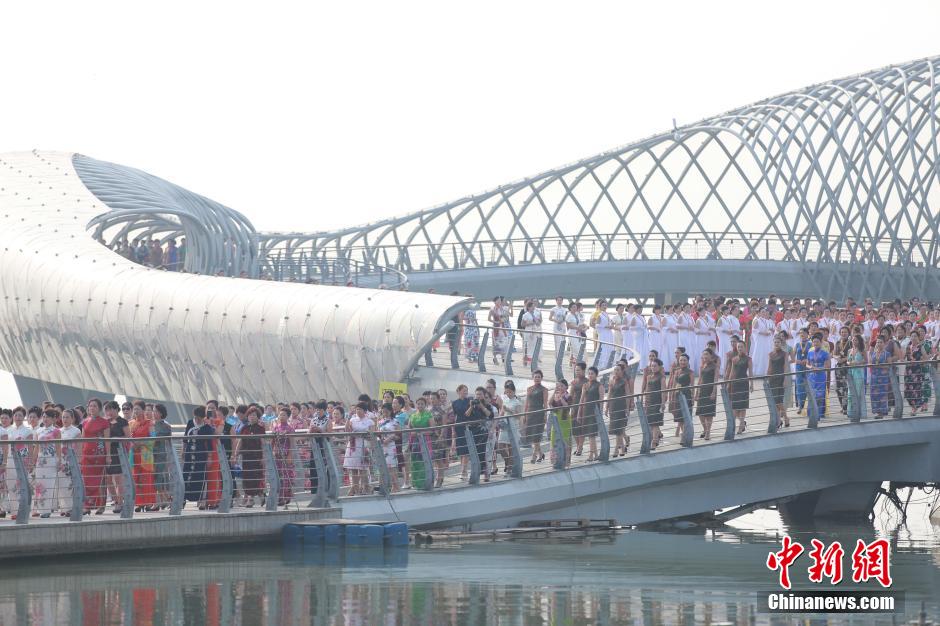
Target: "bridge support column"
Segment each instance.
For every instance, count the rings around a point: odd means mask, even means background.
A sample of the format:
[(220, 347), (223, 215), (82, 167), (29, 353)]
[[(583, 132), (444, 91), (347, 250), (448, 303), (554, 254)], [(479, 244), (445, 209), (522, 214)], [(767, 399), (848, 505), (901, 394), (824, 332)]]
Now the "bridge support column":
[(668, 293), (662, 294), (664, 299), (658, 302), (665, 304), (671, 304), (688, 302), (689, 298), (689, 294), (681, 292), (666, 292)]
[(856, 518), (863, 518), (867, 517), (877, 497), (880, 483), (875, 482), (853, 482), (802, 494), (778, 507), (785, 522), (805, 522), (817, 517)]
[(13, 376), (23, 405), (27, 407), (40, 404), (47, 399), (64, 405), (68, 408), (79, 405), (84, 405), (89, 398), (97, 395), (104, 400), (112, 399), (113, 395), (93, 392), (73, 387), (51, 383), (37, 379), (18, 375)]

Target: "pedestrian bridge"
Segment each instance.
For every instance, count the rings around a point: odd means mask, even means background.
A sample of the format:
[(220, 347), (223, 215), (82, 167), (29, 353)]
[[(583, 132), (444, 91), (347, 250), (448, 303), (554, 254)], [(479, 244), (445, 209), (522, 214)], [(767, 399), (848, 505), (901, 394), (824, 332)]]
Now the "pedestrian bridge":
[(799, 89), (658, 134), (588, 158), (423, 211), (337, 231), (262, 237), (262, 257), (339, 256), (391, 267), (406, 273), (412, 288), (490, 296), (647, 296), (704, 292), (750, 296), (789, 293), (834, 299), (872, 297), (881, 300), (918, 294), (929, 300), (940, 300), (940, 226), (935, 218), (940, 202), (940, 86), (940, 58), (935, 57), (884, 68)]
[[(221, 523), (227, 530), (217, 540), (258, 529), (270, 534), (286, 522), (321, 517), (405, 521), (412, 527), (485, 529), (510, 526), (524, 519), (612, 518), (629, 525), (777, 503), (784, 513), (795, 517), (867, 515), (884, 481), (917, 485), (940, 482), (940, 409), (934, 393), (925, 412), (914, 415), (906, 403), (898, 376), (889, 376), (894, 406), (887, 419), (871, 418), (861, 401), (843, 415), (834, 389), (826, 396), (827, 407), (817, 407), (811, 393), (806, 415), (789, 416), (790, 427), (784, 426), (765, 378), (755, 378), (744, 432), (737, 432), (726, 389), (721, 384), (715, 425), (707, 441), (685, 402), (677, 406), (684, 433), (675, 437), (667, 414), (664, 442), (654, 447), (641, 392), (633, 394), (634, 407), (624, 433), (630, 437), (627, 452), (621, 456), (611, 452), (616, 442), (601, 411), (593, 416), (598, 429), (596, 461), (575, 455), (566, 463), (567, 450), (558, 419), (549, 413), (545, 460), (532, 460), (532, 451), (523, 441), (525, 413), (497, 420), (508, 435), (507, 459), (495, 458), (499, 472), (488, 475), (482, 460), (494, 461), (492, 447), (475, 448), (474, 436), (467, 437), (470, 454), (466, 479), (454, 458), (442, 466), (430, 462), (441, 449), (438, 428), (410, 429), (403, 434), (410, 445), (413, 489), (395, 492), (381, 446), (381, 434), (366, 433), (356, 442), (369, 452), (369, 495), (349, 495), (340, 460), (352, 435), (345, 432), (261, 436), (265, 503), (262, 510), (248, 508), (238, 494), (240, 483), (232, 477), (223, 437), (134, 439), (127, 443), (163, 445), (168, 459), (167, 484), (157, 485), (173, 499), (168, 510), (137, 512), (126, 506), (119, 515), (82, 516), (83, 480), (72, 479), (70, 494), (75, 499), (71, 517), (31, 518), (32, 499), (20, 490), (16, 522), (0, 520), (0, 543), (7, 550), (49, 549), (49, 536), (70, 537), (70, 549), (113, 532), (140, 541), (133, 528), (160, 529), (160, 545), (174, 545), (174, 532), (186, 530), (188, 539)], [(185, 439), (211, 439), (209, 452), (200, 457), (204, 466), (218, 463), (217, 508), (203, 511), (183, 507), (183, 493), (192, 487), (183, 469), (195, 459), (180, 446)], [(120, 455), (126, 493), (134, 497), (131, 454), (122, 446)], [(65, 455), (74, 477), (81, 477), (78, 454), (66, 445)], [(26, 485), (28, 467), (14, 454), (16, 471)], [(940, 376), (931, 368), (932, 387), (938, 388)], [(114, 549), (123, 545), (117, 536), (106, 548)], [(105, 523), (107, 530), (91, 530)]]

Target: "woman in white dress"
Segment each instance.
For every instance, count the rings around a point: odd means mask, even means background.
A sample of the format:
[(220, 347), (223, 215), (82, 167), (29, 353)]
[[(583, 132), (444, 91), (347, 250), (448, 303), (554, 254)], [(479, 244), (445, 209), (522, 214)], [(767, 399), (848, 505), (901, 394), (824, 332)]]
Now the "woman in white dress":
[(757, 315), (752, 321), (750, 343), (750, 356), (752, 360), (753, 374), (757, 376), (763, 376), (767, 374), (770, 353), (774, 348), (773, 340), (775, 328), (773, 321), (769, 317), (769, 310), (765, 307), (761, 307)]
[(653, 313), (647, 321), (648, 341), (648, 351), (656, 351), (657, 355), (662, 358), (664, 348), (663, 344), (664, 340), (663, 334), (664, 320), (662, 314), (662, 306), (658, 304), (654, 304), (653, 309)]
[(498, 296), (493, 299), (493, 306), (489, 311), (487, 320), (493, 328), (491, 336), (492, 338), (492, 358), (494, 364), (499, 364), (498, 356), (502, 354), (505, 358), (505, 349), (508, 344), (508, 336), (502, 325), (502, 298)]
[(679, 331), (677, 325), (677, 320), (673, 307), (668, 305), (665, 307), (663, 341), (663, 350), (660, 354), (659, 358), (663, 361), (665, 370), (667, 373), (671, 372), (672, 366), (675, 356), (676, 349), (679, 345)]
[(524, 365), (530, 364), (535, 355), (535, 348), (537, 341), (538, 334), (541, 330), (541, 314), (536, 315), (536, 308), (534, 300), (528, 300), (525, 305), (525, 311), (522, 316), (523, 338), (523, 342), (525, 349)]
[(701, 365), (701, 357), (707, 346), (708, 341), (712, 339), (713, 330), (709, 326), (710, 317), (704, 307), (700, 306), (697, 311), (697, 316), (693, 323), (694, 345), (689, 352), (690, 354), (690, 362), (695, 362), (696, 374), (700, 373)]
[(633, 305), (632, 322), (628, 320), (627, 324), (629, 325), (628, 340), (632, 342), (631, 346), (636, 350), (640, 360), (639, 367), (645, 369), (648, 364), (648, 351), (649, 351), (647, 331), (647, 321), (642, 312), (642, 305)]
[(565, 321), (567, 331), (570, 354), (570, 366), (574, 366), (580, 355), (582, 343), (582, 339), (580, 333), (580, 319), (578, 313), (578, 306), (576, 302), (570, 302)]
[(691, 313), (691, 304), (686, 303), (676, 308), (680, 310), (677, 314), (677, 326), (679, 330), (678, 339), (678, 345), (682, 346), (690, 356), (690, 365), (692, 370), (696, 375), (700, 364), (698, 356), (700, 353), (696, 351), (696, 337), (694, 329), (695, 322)]
[(613, 331), (613, 342), (617, 347), (614, 361), (617, 361), (623, 357), (623, 350), (618, 346), (625, 346), (624, 342), (623, 325), (626, 317), (625, 310), (625, 305), (621, 304), (617, 304), (614, 313), (610, 315), (610, 321)]
[(718, 350), (716, 356), (718, 360), (719, 372), (724, 372), (726, 364), (725, 355), (731, 348), (731, 336), (736, 335), (735, 324), (736, 320), (732, 320), (729, 307), (726, 305), (720, 308), (721, 314), (716, 323), (716, 331), (718, 339)]
[(354, 414), (346, 424), (346, 431), (359, 436), (351, 436), (348, 440), (343, 466), (349, 473), (350, 488), (347, 495), (365, 495), (369, 493), (368, 486), (368, 470), (366, 446), (368, 445), (368, 439), (363, 435), (368, 432), (374, 430), (375, 423), (366, 413), (362, 406), (356, 405), (353, 410)]
[[(623, 345), (633, 351), (639, 358), (639, 366), (642, 370), (646, 367), (648, 358), (648, 351), (646, 337), (647, 331), (646, 320), (642, 315), (638, 313), (639, 305), (628, 304), (622, 319), (622, 325)], [(629, 359), (632, 355), (628, 351), (621, 357)]]
[[(63, 479), (57, 485), (58, 508), (62, 517), (71, 515), (73, 495), (72, 490), (72, 479), (71, 469), (68, 463), (68, 448), (71, 447), (77, 453), (81, 450), (76, 443), (63, 443), (62, 455), (63, 459)], [(81, 430), (74, 425), (75, 417), (72, 410), (66, 408), (61, 415), (63, 426), (60, 430), (61, 438), (64, 442), (81, 436)]]

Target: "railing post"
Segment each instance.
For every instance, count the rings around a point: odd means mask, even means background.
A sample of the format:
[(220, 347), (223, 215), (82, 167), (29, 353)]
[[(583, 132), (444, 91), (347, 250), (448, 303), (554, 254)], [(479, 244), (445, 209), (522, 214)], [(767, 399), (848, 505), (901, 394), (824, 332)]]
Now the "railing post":
[(274, 457), (271, 440), (266, 439), (262, 439), (262, 449), (265, 467), (265, 481), (268, 486), (268, 491), (265, 502), (266, 511), (276, 511), (278, 506), (280, 487), (279, 478)]
[(180, 460), (175, 451), (172, 439), (164, 439), (161, 443), (165, 446), (171, 499), (170, 508), (170, 515), (175, 516), (180, 516), (185, 503), (185, 485)]
[(793, 407), (793, 375), (784, 375), (784, 407)]
[(452, 369), (459, 369), (458, 353), (459, 345), (457, 339), (459, 331), (459, 327), (457, 327), (447, 333), (450, 355), (450, 363)]
[(326, 495), (327, 499), (335, 502), (339, 496), (340, 485), (342, 485), (342, 474), (338, 466), (335, 453), (333, 452), (334, 438), (326, 438), (326, 443), (324, 453), (324, 459), (327, 470), (327, 475), (328, 481)]
[(598, 460), (605, 462), (609, 462), (610, 444), (609, 433), (604, 418), (603, 411), (601, 407), (602, 403), (598, 402), (595, 406), (595, 419), (597, 423), (598, 435), (600, 439), (600, 446)]
[[(18, 504), (15, 524), (20, 525), (28, 524), (30, 516), (32, 497), (32, 492), (28, 475), (23, 458), (16, 449), (16, 444), (8, 446), (8, 454), (12, 455), (17, 478)], [(29, 450), (29, 447), (23, 449)]]
[(563, 367), (563, 362), (566, 345), (566, 339), (556, 337), (555, 374), (556, 381), (564, 378)]
[[(616, 356), (616, 351), (611, 347), (611, 353), (604, 367), (604, 370), (610, 370), (613, 366), (614, 360)], [(610, 375), (609, 371), (603, 375), (601, 383), (606, 387), (608, 383)]]
[(122, 519), (133, 519), (136, 497), (136, 490), (126, 445), (124, 442), (118, 442), (117, 448), (123, 482), (123, 495), (120, 515)]
[(384, 451), (376, 433), (370, 431), (369, 435), (370, 453), (370, 459), (373, 471), (379, 480), (379, 492), (383, 495), (388, 495), (391, 491), (391, 479), (385, 459)]
[(221, 479), (221, 495), (219, 504), (217, 510), (220, 513), (226, 513), (230, 512), (232, 504), (234, 486), (227, 452), (220, 437), (214, 440), (216, 454), (217, 454)]
[(566, 464), (568, 443), (564, 439), (562, 430), (557, 415), (553, 410), (548, 412), (552, 434), (555, 440), (553, 446), (553, 451), (555, 455), (555, 459), (553, 465), (554, 469), (561, 470), (565, 468)]
[(84, 483), (77, 455), (71, 445), (67, 445), (65, 450), (66, 454), (66, 460), (69, 471), (71, 484), (71, 492), (72, 496), (70, 521), (81, 521), (83, 513), (85, 496)]
[(815, 396), (815, 392), (807, 379), (805, 383), (808, 421), (807, 427), (811, 429), (818, 428), (818, 424), (820, 415), (820, 410)]
[(728, 391), (728, 387), (726, 383), (722, 383), (719, 390), (722, 398), (722, 403), (726, 417), (726, 427), (724, 437), (725, 442), (734, 440), (736, 432), (736, 426), (735, 419), (729, 392)]
[(309, 437), (309, 441), (314, 468), (317, 478), (314, 493), (308, 508), (321, 508), (325, 506), (326, 500), (326, 491), (330, 480), (326, 468), (318, 437)]
[(683, 428), (680, 441), (681, 447), (692, 447), (694, 439), (694, 429), (690, 406), (684, 393), (676, 392), (678, 395), (679, 406), (683, 419)]
[(476, 443), (470, 426), (464, 426), (464, 434), (469, 458), (470, 470), (468, 484), (479, 485), (481, 469)]
[(489, 339), (489, 330), (487, 329), (484, 333), (481, 342), (477, 360), (478, 371), (482, 373), (486, 373), (486, 368), (485, 357)]
[(435, 475), (435, 471), (432, 452), (429, 448), (427, 438), (419, 434), (418, 439), (419, 447), (422, 460), (425, 466), (425, 484), (423, 488), (424, 491), (430, 491), (434, 489)]
[(576, 364), (577, 363), (583, 362), (586, 349), (587, 337), (580, 337), (580, 345), (578, 353), (576, 360)]
[(538, 335), (535, 339), (530, 367), (532, 373), (539, 369), (538, 363), (542, 341), (542, 336)]
[(933, 395), (935, 404), (933, 414), (934, 417), (940, 417), (940, 391), (940, 372), (938, 372), (934, 363), (931, 363), (929, 370), (933, 385)]
[(644, 403), (642, 398), (636, 398), (635, 404), (642, 434), (642, 440), (640, 448), (640, 454), (651, 454), (651, 432), (648, 421)]
[(517, 425), (511, 416), (505, 418), (504, 425), (507, 430), (508, 437), (510, 441), (510, 450), (512, 461), (512, 467), (510, 475), (514, 478), (521, 478), (523, 474), (523, 464), (519, 436)]
[[(307, 470), (299, 453), (298, 438), (293, 437), (289, 437), (290, 451), (293, 464), (294, 474), (294, 482), (291, 489), (295, 492), (303, 492), (306, 481), (305, 478)], [(294, 501), (298, 501), (295, 497)]]
[(768, 378), (761, 380), (768, 407), (769, 415), (768, 434), (775, 434), (778, 432), (780, 420), (779, 417), (779, 413)]
[(900, 387), (899, 376), (897, 370), (897, 366), (891, 365), (889, 371), (889, 378), (894, 399), (893, 418), (896, 419), (901, 419), (903, 415), (904, 401), (903, 395)]
[(594, 357), (592, 362), (592, 366), (599, 369), (601, 346), (598, 344), (595, 349)]
[(515, 340), (516, 334), (510, 330), (508, 332), (508, 342), (505, 355), (504, 356), (505, 376), (514, 376), (512, 365), (512, 356), (515, 350)]

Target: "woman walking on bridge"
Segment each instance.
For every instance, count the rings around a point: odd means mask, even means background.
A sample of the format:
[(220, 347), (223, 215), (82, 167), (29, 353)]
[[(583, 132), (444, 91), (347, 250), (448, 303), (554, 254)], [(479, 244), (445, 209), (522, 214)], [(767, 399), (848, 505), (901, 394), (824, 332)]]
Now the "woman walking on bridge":
[(684, 397), (688, 407), (692, 408), (692, 389), (693, 375), (689, 363), (689, 356), (684, 353), (679, 353), (675, 360), (674, 370), (671, 375), (670, 402), (670, 411), (673, 415), (673, 420), (676, 425), (675, 437), (681, 436), (684, 426), (684, 415), (681, 404), (681, 397)]
[(651, 447), (655, 449), (663, 437), (661, 430), (664, 419), (662, 404), (663, 400), (662, 395), (664, 379), (662, 361), (657, 357), (651, 357), (644, 380), (642, 389), (644, 406), (648, 425), (651, 431)]
[(871, 365), (870, 398), (872, 411), (875, 415), (875, 419), (884, 418), (888, 412), (888, 395), (890, 391), (890, 385), (889, 372), (892, 353), (887, 347), (884, 336), (878, 335), (875, 340), (875, 346), (868, 359)]
[(774, 350), (768, 354), (768, 383), (773, 401), (776, 406), (779, 418), (783, 423), (783, 427), (789, 427), (790, 423), (784, 399), (784, 373), (788, 371), (789, 353), (786, 349), (786, 344), (784, 338), (778, 336), (774, 341)]
[[(150, 440), (133, 443), (133, 450), (132, 463), (135, 488), (135, 511), (140, 512), (145, 509), (149, 511), (157, 510), (156, 503), (156, 495), (154, 483), (154, 442)], [(133, 407), (135, 417), (131, 434), (132, 438), (141, 439), (155, 436), (153, 429), (153, 405), (147, 405), (142, 411), (140, 406)], [(157, 445), (164, 446), (163, 442), (159, 442)]]
[(255, 407), (250, 407), (247, 412), (248, 423), (242, 427), (233, 447), (231, 462), (235, 464), (239, 454), (241, 455), (242, 477), (242, 485), (246, 501), (246, 508), (252, 508), (256, 502), (260, 505), (263, 494), (262, 443), (260, 436), (266, 433), (265, 428), (260, 421), (260, 411)]
[(583, 437), (587, 438), (590, 452), (587, 461), (595, 461), (598, 457), (597, 453), (598, 417), (598, 412), (602, 410), (601, 403), (604, 393), (603, 386), (598, 379), (598, 369), (592, 366), (587, 369), (587, 380), (584, 384), (581, 395), (581, 404), (579, 408), (579, 412)]
[(54, 409), (46, 409), (42, 415), (42, 425), (34, 431), (34, 439), (39, 443), (31, 447), (31, 464), (34, 468), (34, 515), (43, 518), (49, 518), (56, 503), (55, 492), (62, 456), (61, 446), (59, 442), (61, 438), (60, 430), (55, 426), (55, 421), (58, 417), (58, 411)]
[(542, 370), (536, 370), (533, 374), (533, 384), (527, 389), (525, 403), (523, 411), (525, 415), (525, 441), (533, 447), (531, 463), (540, 462), (545, 458), (541, 448), (541, 442), (545, 427), (546, 416), (545, 411), (548, 407), (550, 391), (542, 384), (543, 376)]
[(807, 381), (810, 393), (814, 395), (817, 406), (819, 418), (825, 417), (826, 408), (827, 388), (830, 354), (824, 347), (822, 333), (814, 333), (813, 338), (813, 346), (807, 354)]
[(83, 423), (82, 432), (82, 438), (93, 440), (84, 443), (83, 447), (81, 469), (85, 493), (85, 514), (89, 515), (94, 508), (96, 516), (104, 513), (106, 502), (106, 496), (104, 491), (105, 469), (111, 461), (109, 448), (106, 441), (110, 436), (111, 423), (100, 415), (102, 405), (100, 399), (93, 398), (88, 401), (87, 408), (87, 417)]
[(749, 407), (749, 393), (753, 391), (753, 381), (747, 380), (753, 377), (752, 360), (748, 355), (746, 343), (740, 340), (736, 345), (736, 354), (730, 359), (730, 393), (733, 413), (738, 422), (737, 434), (745, 433), (746, 425), (746, 414)]
[(696, 413), (703, 428), (699, 438), (710, 440), (710, 432), (716, 412), (716, 386), (718, 366), (714, 351), (709, 348), (705, 348), (702, 353), (696, 401)]
[(847, 395), (847, 410), (849, 415), (853, 415), (861, 409), (860, 403), (864, 400), (865, 378), (865, 370), (864, 366), (867, 362), (867, 353), (865, 346), (864, 338), (859, 334), (853, 336), (851, 340), (852, 347), (850, 349), (847, 366), (849, 366), (847, 380), (848, 384)]
[(629, 436), (624, 437), (628, 419), (627, 382), (624, 364), (618, 363), (613, 370), (607, 398), (607, 408), (609, 419), (609, 428), (610, 434), (615, 435), (616, 439), (615, 449), (612, 456), (617, 457), (626, 455), (629, 444)]

